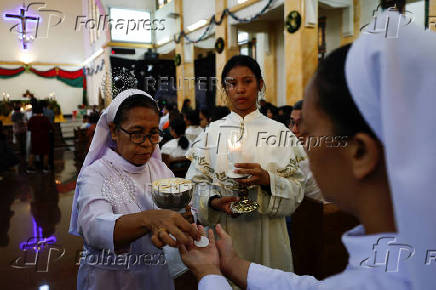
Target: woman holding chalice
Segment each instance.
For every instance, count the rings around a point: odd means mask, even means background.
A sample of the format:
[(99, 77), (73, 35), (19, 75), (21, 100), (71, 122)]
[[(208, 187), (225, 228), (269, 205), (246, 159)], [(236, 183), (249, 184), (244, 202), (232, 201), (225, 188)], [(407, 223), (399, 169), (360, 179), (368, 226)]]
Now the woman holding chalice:
[(235, 249), (240, 256), (253, 262), (288, 271), (293, 271), (292, 256), (284, 217), (293, 213), (303, 199), (303, 192), (301, 183), (304, 179), (298, 163), (306, 155), (294, 135), (285, 126), (262, 115), (257, 108), (258, 99), (265, 89), (260, 67), (254, 59), (243, 55), (236, 55), (228, 61), (221, 74), (221, 84), (226, 96), (231, 112), (228, 116), (211, 124), (196, 140), (186, 155), (192, 162), (186, 177), (198, 185), (208, 183), (210, 191), (203, 186), (197, 186), (193, 193), (200, 199), (198, 212), (200, 223), (211, 226), (220, 223), (227, 232), (232, 236)]

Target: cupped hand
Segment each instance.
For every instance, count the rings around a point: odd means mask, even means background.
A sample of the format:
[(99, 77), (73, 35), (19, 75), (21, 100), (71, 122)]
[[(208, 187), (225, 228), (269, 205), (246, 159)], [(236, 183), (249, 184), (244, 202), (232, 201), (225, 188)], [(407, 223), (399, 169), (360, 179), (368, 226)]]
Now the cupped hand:
[(248, 178), (234, 179), (238, 182), (242, 184), (249, 185), (270, 185), (270, 177), (268, 171), (264, 170), (259, 163), (236, 163), (235, 166), (237, 169), (233, 172), (240, 174), (246, 174), (250, 175)]
[(232, 239), (228, 233), (224, 230), (220, 224), (215, 227), (218, 238), (219, 238), (215, 243), (220, 255), (220, 267), (221, 271), (225, 274), (230, 272), (233, 264), (238, 258), (238, 256), (233, 248)]
[[(145, 226), (152, 234), (151, 240), (155, 246), (160, 248), (166, 245), (174, 247), (183, 244), (189, 246), (193, 244), (193, 240), (200, 240), (200, 233), (196, 227), (191, 224), (183, 217), (179, 213), (169, 210), (161, 209), (159, 210), (152, 210), (144, 211), (143, 215)], [(170, 237), (171, 234), (174, 238)]]
[[(218, 251), (215, 245), (215, 238), (212, 230), (209, 230), (209, 245), (206, 247), (197, 247), (194, 245), (189, 246), (181, 245), (179, 247), (179, 251), (181, 255), (182, 260), (187, 267), (190, 268), (198, 280), (207, 275), (221, 275), (220, 266), (220, 259)], [(206, 236), (203, 226), (199, 225), (198, 228), (199, 232), (204, 236)]]

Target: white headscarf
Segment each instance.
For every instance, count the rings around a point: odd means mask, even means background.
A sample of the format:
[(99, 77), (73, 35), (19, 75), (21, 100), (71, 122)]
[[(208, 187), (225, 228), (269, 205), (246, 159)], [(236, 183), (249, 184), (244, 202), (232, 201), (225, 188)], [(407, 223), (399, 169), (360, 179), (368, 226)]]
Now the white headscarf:
[(355, 42), (349, 52), (346, 65), (347, 82), (354, 100), (364, 117), (384, 145), (389, 179), (392, 192), (400, 243), (406, 243), (415, 248), (415, 254), (409, 259), (401, 262), (400, 267), (409, 267), (414, 289), (435, 289), (436, 281), (435, 260), (426, 266), (427, 250), (436, 250), (436, 112), (436, 33), (424, 30), (413, 24), (406, 25), (405, 18), (397, 13), (387, 11), (377, 18), (377, 22), (385, 25), (388, 14), (392, 23), (398, 23), (398, 17), (403, 17), (400, 23), (398, 38), (386, 38), (384, 33), (363, 33)]
[[(133, 95), (140, 94), (153, 100), (153, 97), (143, 91), (136, 89), (129, 89), (118, 94), (108, 107), (105, 109), (100, 117), (95, 129), (95, 133), (87, 155), (85, 159), (78, 177), (79, 178), (81, 173), (84, 169), (103, 156), (107, 149), (113, 147), (113, 143), (110, 130), (109, 125), (114, 119), (119, 107), (124, 100)], [(69, 233), (76, 235), (80, 235), (78, 231), (77, 224), (78, 213), (77, 202), (79, 194), (78, 186), (76, 188), (72, 208), (72, 212), (70, 224)], [(151, 157), (156, 159), (161, 160), (161, 156), (159, 146), (156, 146)]]

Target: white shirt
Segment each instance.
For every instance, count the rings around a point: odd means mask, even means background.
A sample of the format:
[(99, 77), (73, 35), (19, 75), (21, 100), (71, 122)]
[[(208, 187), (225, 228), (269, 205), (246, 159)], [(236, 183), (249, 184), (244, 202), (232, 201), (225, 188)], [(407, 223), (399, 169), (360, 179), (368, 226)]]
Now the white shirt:
[(162, 146), (161, 150), (161, 154), (166, 154), (172, 157), (184, 157), (187, 151), (189, 150), (190, 146), (190, 145), (185, 149), (181, 148), (178, 144), (180, 138), (176, 138), (178, 139), (172, 139), (170, 140)]
[(325, 202), (320, 190), (314, 178), (309, 166), (309, 161), (306, 156), (306, 159), (302, 160), (299, 164), (302, 171), (305, 177), (305, 180), (303, 185), (304, 187), (304, 195), (311, 198), (321, 202)]
[(204, 128), (202, 128), (199, 126), (190, 126), (186, 128), (186, 130), (185, 134), (188, 139), (192, 143), (200, 134), (204, 132)]
[[(405, 265), (400, 263), (398, 268), (398, 272), (392, 272), (386, 271), (386, 263), (380, 263), (380, 261), (384, 261), (385, 255), (389, 254), (390, 263), (396, 261), (395, 251), (390, 251), (390, 247), (380, 241), (391, 241), (394, 248), (397, 244), (395, 244), (397, 235), (394, 233), (390, 233), (371, 235), (364, 235), (364, 230), (363, 226), (358, 226), (344, 234), (342, 240), (350, 255), (348, 265), (345, 271), (339, 274), (320, 281), (310, 276), (299, 276), (292, 273), (276, 270), (260, 265), (252, 263), (249, 268), (247, 279), (247, 290), (265, 289), (272, 290), (283, 290), (287, 289), (292, 290), (313, 290), (317, 289), (332, 290), (348, 289), (351, 290), (367, 289), (374, 290), (380, 289), (387, 290), (407, 290), (412, 289), (410, 281), (407, 277)], [(199, 290), (220, 290), (231, 289), (227, 281), (223, 276), (213, 275), (209, 275), (202, 278), (199, 283)], [(372, 262), (376, 253), (379, 258), (377, 265)]]
[(169, 121), (169, 113), (167, 113), (167, 114), (161, 117), (159, 124), (159, 129), (162, 130), (165, 123)]

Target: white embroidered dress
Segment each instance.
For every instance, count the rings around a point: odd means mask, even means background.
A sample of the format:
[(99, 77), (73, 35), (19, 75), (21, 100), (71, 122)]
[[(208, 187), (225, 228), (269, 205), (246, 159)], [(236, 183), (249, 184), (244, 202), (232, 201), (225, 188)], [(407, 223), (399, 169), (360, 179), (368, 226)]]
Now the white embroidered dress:
[[(204, 183), (214, 185), (213, 193), (200, 186), (196, 187), (194, 200), (199, 200), (198, 205), (193, 204), (199, 212), (199, 219), (203, 224), (210, 225), (220, 223), (227, 232), (232, 236), (234, 248), (241, 257), (253, 262), (288, 271), (293, 271), (291, 250), (285, 221), (285, 217), (293, 213), (303, 199), (302, 183), (305, 179), (297, 163), (305, 156), (302, 147), (296, 144), (296, 138), (288, 128), (281, 124), (266, 117), (257, 110), (243, 118), (232, 111), (227, 117), (212, 123), (196, 140), (186, 155), (192, 162), (186, 177), (198, 184)], [(208, 207), (208, 200), (210, 195), (236, 195), (235, 181), (227, 177), (226, 173), (230, 168), (228, 156), (227, 141), (236, 129), (241, 134), (244, 146), (242, 150), (247, 162), (258, 163), (270, 174), (270, 190), (257, 185), (249, 187), (249, 198), (258, 202), (260, 206), (257, 212), (241, 215), (236, 218), (231, 217), (222, 212), (216, 211)]]
[(81, 191), (77, 202), (78, 206), (78, 228), (84, 239), (84, 250), (86, 254), (81, 255), (78, 277), (78, 289), (167, 289), (174, 289), (173, 280), (170, 275), (167, 260), (163, 251), (153, 245), (149, 234), (141, 237), (131, 243), (129, 248), (123, 249), (121, 254), (114, 256), (113, 234), (115, 221), (123, 215), (157, 208), (153, 203), (150, 190), (145, 187), (156, 179), (173, 177), (172, 173), (166, 166), (162, 166), (162, 162), (153, 158), (143, 166), (137, 167), (127, 161), (111, 149), (107, 149), (103, 157), (84, 169), (79, 178), (77, 185)]

